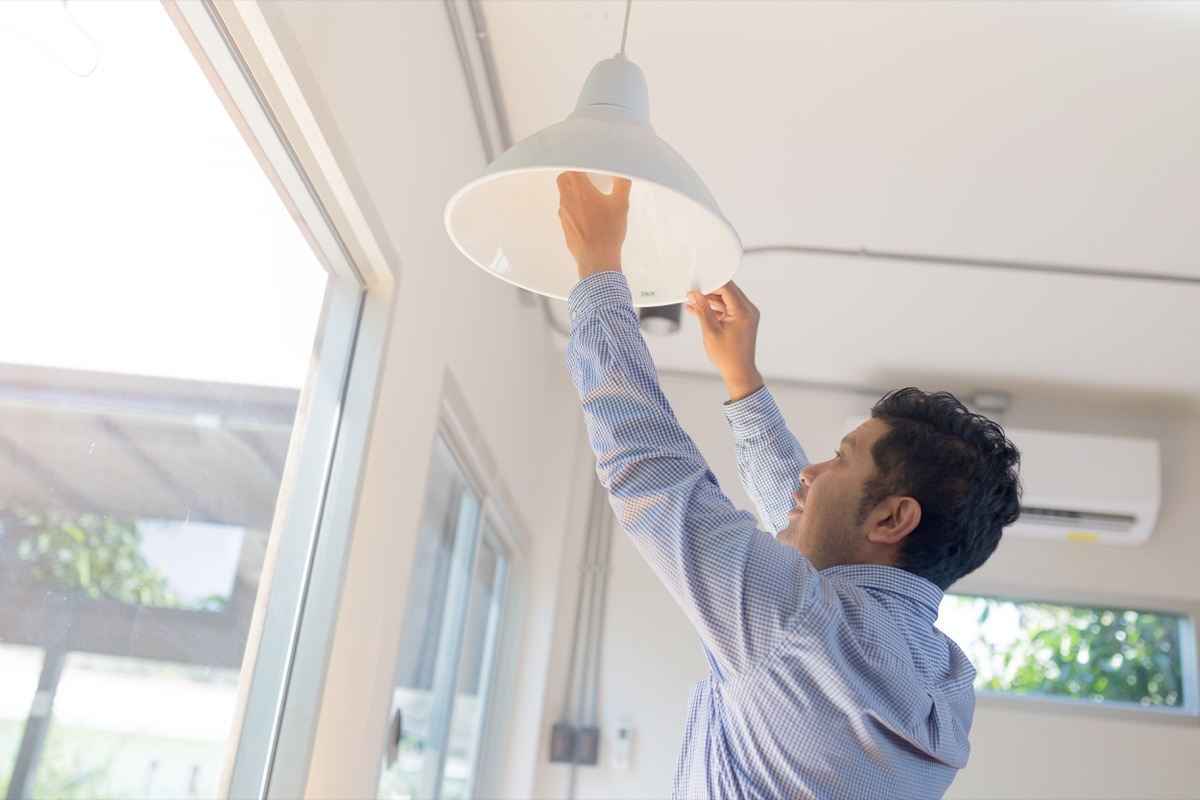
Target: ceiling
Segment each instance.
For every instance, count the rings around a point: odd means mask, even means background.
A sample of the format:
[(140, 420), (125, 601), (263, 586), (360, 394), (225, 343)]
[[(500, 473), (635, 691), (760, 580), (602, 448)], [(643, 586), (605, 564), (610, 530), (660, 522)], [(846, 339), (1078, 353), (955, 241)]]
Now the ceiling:
[[(1200, 403), (1200, 186), (1200, 2), (866, 2), (842, 3), (741, 0), (634, 1), (625, 52), (648, 76), (654, 129), (696, 167), (748, 248), (777, 245), (914, 254), (947, 262), (785, 253), (748, 253), (735, 279), (762, 311), (759, 366), (770, 379), (888, 387), (910, 383), (926, 388), (1096, 391), (1135, 402), (1140, 398)], [(620, 49), (624, 0), (482, 0), (500, 87), (514, 141), (567, 116), (591, 66)], [(710, 371), (690, 318), (679, 334), (650, 341), (660, 370)], [(1178, 281), (1101, 277), (963, 265), (972, 260), (1032, 263), (1182, 278)]]

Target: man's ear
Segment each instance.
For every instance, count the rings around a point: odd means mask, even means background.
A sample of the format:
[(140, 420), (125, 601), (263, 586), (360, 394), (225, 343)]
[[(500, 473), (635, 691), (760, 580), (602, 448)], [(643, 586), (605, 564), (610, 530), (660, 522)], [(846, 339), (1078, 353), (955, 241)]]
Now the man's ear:
[(868, 532), (868, 539), (875, 544), (895, 544), (900, 542), (917, 527), (921, 518), (921, 508), (919, 502), (908, 496), (890, 496), (877, 505), (868, 518), (870, 525)]

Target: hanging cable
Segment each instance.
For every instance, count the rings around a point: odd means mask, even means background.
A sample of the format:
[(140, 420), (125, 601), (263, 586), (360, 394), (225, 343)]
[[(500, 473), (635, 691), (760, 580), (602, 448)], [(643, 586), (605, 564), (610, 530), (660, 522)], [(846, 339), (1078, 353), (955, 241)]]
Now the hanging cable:
[(620, 53), (625, 55), (626, 45), (626, 41), (628, 30), (632, 0), (627, 0), (627, 4), (622, 35)]
[[(0, 18), (0, 26), (6, 27), (14, 33), (24, 38), (42, 50), (71, 74), (81, 78), (86, 78), (95, 72), (99, 64), (100, 57), (98, 43), (84, 28), (72, 14), (66, 0), (61, 0), (61, 11), (74, 27), (91, 45), (95, 53), (89, 68), (84, 71), (77, 70), (52, 47), (47, 45), (40, 37), (26, 30), (22, 30), (22, 25)], [(32, 7), (40, 9), (45, 8), (50, 8), (52, 4), (47, 2)], [(3, 5), (8, 9), (7, 2)]]

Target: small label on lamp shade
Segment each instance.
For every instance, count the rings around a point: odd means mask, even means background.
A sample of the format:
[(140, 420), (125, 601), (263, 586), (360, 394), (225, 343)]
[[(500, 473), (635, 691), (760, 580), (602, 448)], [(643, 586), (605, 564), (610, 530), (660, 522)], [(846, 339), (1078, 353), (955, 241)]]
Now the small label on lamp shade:
[(639, 290), (639, 298), (652, 298), (657, 297), (658, 293), (656, 290)]
[(507, 274), (511, 269), (511, 264), (503, 252), (502, 248), (498, 248), (489, 268), (498, 274)]

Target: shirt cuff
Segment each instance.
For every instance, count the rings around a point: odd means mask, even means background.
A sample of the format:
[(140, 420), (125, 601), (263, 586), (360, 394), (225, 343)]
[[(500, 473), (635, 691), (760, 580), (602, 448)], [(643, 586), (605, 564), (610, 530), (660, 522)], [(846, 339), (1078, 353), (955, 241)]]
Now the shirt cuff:
[(765, 386), (754, 393), (738, 401), (728, 401), (723, 406), (728, 422), (736, 438), (748, 437), (777, 425), (785, 425), (783, 417), (767, 387)]
[(568, 296), (568, 316), (572, 332), (583, 321), (603, 308), (615, 306), (632, 308), (632, 298), (627, 279), (623, 273), (615, 270), (604, 270), (579, 281)]

